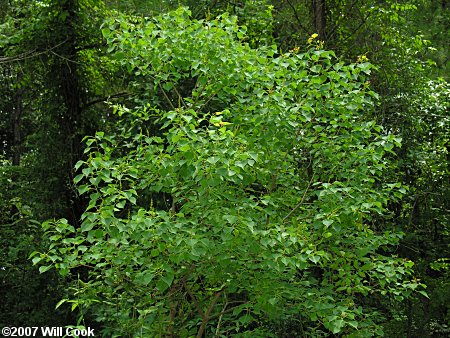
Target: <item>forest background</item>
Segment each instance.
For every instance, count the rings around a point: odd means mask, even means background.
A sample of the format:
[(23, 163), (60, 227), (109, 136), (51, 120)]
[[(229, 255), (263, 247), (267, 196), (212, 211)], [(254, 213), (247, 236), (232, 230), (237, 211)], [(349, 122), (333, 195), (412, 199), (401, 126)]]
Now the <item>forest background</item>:
[(0, 281), (0, 326), (53, 326), (76, 325), (94, 328), (105, 337), (333, 337), (447, 337), (450, 331), (449, 164), (449, 64), (450, 5), (447, 0), (279, 0), (206, 1), (0, 0)]

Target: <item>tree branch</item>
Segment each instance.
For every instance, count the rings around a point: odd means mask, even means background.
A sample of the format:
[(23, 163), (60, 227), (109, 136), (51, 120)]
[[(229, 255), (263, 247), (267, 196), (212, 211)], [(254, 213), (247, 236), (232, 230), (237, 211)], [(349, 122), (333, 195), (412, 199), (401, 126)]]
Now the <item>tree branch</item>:
[(300, 28), (309, 35), (311, 35), (311, 33), (305, 28), (301, 22), (300, 18), (299, 18), (297, 10), (296, 10), (294, 5), (289, 1), (291, 0), (287, 0), (288, 5), (290, 6), (293, 11), (295, 17), (297, 21)]
[(217, 302), (224, 290), (224, 288), (221, 289), (221, 290), (216, 293), (212, 302), (208, 308), (204, 316), (203, 317), (202, 323), (197, 334), (197, 338), (201, 338), (206, 328), (207, 323), (209, 322), (211, 313), (213, 310)]
[(187, 281), (183, 281), (183, 284), (185, 289), (188, 293), (191, 298), (198, 313), (203, 319), (205, 315), (204, 314), (197, 299), (188, 286), (186, 282)]
[(314, 178), (314, 176), (313, 174), (304, 193), (299, 203), (283, 218), (282, 222), (284, 223), (284, 221), (288, 219), (303, 203), (307, 193), (308, 192)]
[(89, 107), (98, 103), (102, 103), (110, 99), (123, 97), (127, 97), (131, 95), (130, 93), (126, 92), (120, 92), (118, 93), (112, 94), (102, 98), (96, 99), (85, 104), (82, 108), (82, 110), (83, 110)]
[(55, 49), (67, 42), (67, 39), (62, 42), (54, 46), (39, 52), (35, 52), (38, 50), (34, 49), (14, 56), (8, 57), (0, 57), (0, 64), (3, 63), (16, 62), (35, 57), (44, 54), (51, 52)]

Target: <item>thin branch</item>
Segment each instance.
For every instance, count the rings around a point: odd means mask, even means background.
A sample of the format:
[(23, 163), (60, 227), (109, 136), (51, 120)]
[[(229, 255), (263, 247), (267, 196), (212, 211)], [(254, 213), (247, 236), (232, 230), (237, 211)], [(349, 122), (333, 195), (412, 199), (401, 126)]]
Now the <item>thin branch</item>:
[(304, 193), (299, 203), (284, 217), (282, 221), (283, 223), (299, 208), (303, 203), (307, 193), (309, 191), (309, 187), (310, 188), (314, 178), (314, 176), (313, 174)]
[(102, 103), (109, 100), (110, 99), (123, 97), (127, 97), (131, 95), (130, 93), (126, 92), (121, 92), (113, 94), (112, 94), (102, 98), (96, 99), (85, 104), (82, 108), (82, 110), (83, 110), (89, 107), (98, 103)]
[(186, 109), (187, 107), (182, 96), (177, 89), (175, 85), (174, 87), (173, 87), (178, 97), (179, 101), (179, 103), (181, 103)]
[(16, 62), (35, 57), (44, 54), (51, 52), (55, 49), (67, 42), (68, 41), (67, 39), (62, 42), (50, 48), (44, 50), (40, 52), (34, 53), (36, 49), (26, 52), (10, 57), (0, 57), (0, 64), (3, 63)]
[[(192, 13), (192, 17), (198, 19), (201, 12), (202, 8), (201, 6), (198, 6), (198, 8), (196, 12), (194, 13)], [(213, 0), (206, 9), (207, 9), (209, 13), (217, 4), (217, 0)]]
[(224, 290), (224, 288), (221, 289), (221, 290), (216, 293), (212, 302), (208, 308), (203, 318), (202, 323), (197, 334), (197, 338), (201, 338), (206, 328), (207, 323), (209, 322), (211, 313), (213, 310), (217, 302)]
[(294, 15), (298, 23), (299, 27), (309, 35), (311, 35), (311, 33), (305, 28), (301, 22), (300, 18), (299, 18), (297, 10), (296, 10), (294, 5), (288, 0), (287, 1), (288, 5), (292, 8)]
[(158, 85), (162, 92), (164, 96), (168, 102), (172, 109), (173, 110), (175, 111), (176, 109), (172, 102), (165, 91), (160, 82), (158, 82)]
[(75, 51), (81, 51), (91, 49), (95, 49), (107, 46), (107, 44), (106, 42), (102, 42), (102, 43), (91, 44), (83, 46), (79, 46), (75, 48)]
[(197, 299), (188, 286), (186, 282), (187, 281), (183, 281), (183, 284), (185, 289), (188, 293), (192, 300), (197, 311), (202, 318), (204, 318), (204, 314)]
[(244, 304), (249, 303), (246, 301), (235, 301), (231, 302), (228, 302), (227, 305), (228, 308), (217, 314), (210, 316), (210, 320), (219, 317), (219, 318), (225, 314), (235, 310), (236, 308), (236, 306), (232, 307), (228, 307), (229, 305), (234, 304)]
[(73, 63), (75, 64), (82, 65), (82, 63), (77, 61), (72, 60), (53, 51), (51, 51), (49, 52), (56, 56), (66, 61), (67, 62)]
[(0, 57), (0, 63), (6, 63), (10, 62), (19, 61), (30, 57), (27, 55), (29, 55), (35, 52), (36, 50), (37, 49), (32, 49), (34, 50), (26, 52), (10, 57)]
[(225, 297), (224, 295), (226, 301), (223, 307), (221, 313), (220, 311), (217, 327), (216, 325), (215, 337), (217, 337), (219, 333), (219, 331), (221, 324), (224, 312), (229, 304), (225, 293)]
[[(345, 18), (346, 18), (345, 14), (342, 16), (338, 16), (339, 18), (335, 25), (334, 26), (330, 31), (328, 35), (328, 40), (332, 40), (331, 39), (335, 33), (338, 26), (339, 27), (341, 23), (341, 21)], [(348, 13), (352, 11), (355, 5), (358, 0), (354, 0), (350, 5), (348, 10), (346, 12)]]
[(217, 91), (211, 95), (202, 105), (198, 107), (198, 111), (201, 111), (213, 98), (217, 95)]
[(368, 19), (372, 14), (370, 11), (363, 19), (359, 26), (341, 42), (341, 44), (346, 42), (347, 41), (353, 36), (366, 24)]

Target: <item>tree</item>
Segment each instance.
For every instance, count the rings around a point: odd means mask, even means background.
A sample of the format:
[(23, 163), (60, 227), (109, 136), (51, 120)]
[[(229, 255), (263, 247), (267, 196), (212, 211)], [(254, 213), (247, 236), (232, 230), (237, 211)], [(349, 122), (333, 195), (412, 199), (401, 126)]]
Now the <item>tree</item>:
[(133, 87), (146, 89), (138, 107), (115, 106), (116, 113), (121, 119), (116, 133), (99, 132), (86, 140), (88, 159), (76, 163), (81, 172), (74, 180), (80, 194), (89, 194), (89, 203), (82, 217), (81, 228), (76, 228), (64, 219), (43, 224), (50, 243), (47, 251), (33, 253), (33, 261), (43, 272), (55, 267), (64, 275), (81, 267), (87, 267), (88, 274), (80, 277), (74, 286), (77, 297), (63, 300), (90, 312), (97, 320), (104, 323), (104, 334), (120, 336), (139, 334), (158, 336), (270, 336), (277, 333), (314, 335), (359, 332), (368, 336), (380, 332), (375, 313), (365, 306), (364, 297), (377, 294), (403, 299), (416, 289), (422, 292), (420, 283), (410, 277), (413, 262), (382, 254), (383, 250), (398, 242), (401, 235), (391, 227), (379, 230), (373, 222), (373, 214), (383, 215), (388, 201), (399, 197), (406, 191), (398, 183), (381, 181), (386, 164), (384, 158), (400, 141), (393, 135), (386, 135), (378, 125), (363, 118), (362, 111), (372, 110), (377, 95), (371, 91), (365, 79), (373, 67), (367, 62), (346, 65), (336, 60), (333, 52), (322, 50), (313, 38), (307, 51), (296, 50), (276, 57), (273, 47), (249, 48), (242, 28), (227, 14), (211, 21), (191, 20), (187, 10), (182, 8), (173, 13), (161, 15), (153, 20), (122, 16), (105, 23), (102, 31), (116, 60), (136, 77)]

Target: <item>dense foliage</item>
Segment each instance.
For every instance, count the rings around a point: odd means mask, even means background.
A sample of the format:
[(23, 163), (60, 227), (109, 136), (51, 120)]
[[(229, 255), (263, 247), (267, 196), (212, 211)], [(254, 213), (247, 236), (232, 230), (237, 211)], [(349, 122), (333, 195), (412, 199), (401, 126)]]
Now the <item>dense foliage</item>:
[(2, 326), (85, 325), (106, 337), (314, 337), (341, 336), (444, 337), (448, 333), (449, 267), (449, 110), (448, 59), (444, 29), (449, 19), (447, 2), (415, 1), (183, 1), (184, 7), (172, 1), (16, 0), (0, 4), (0, 89), (0, 132), (2, 136), (0, 210), (1, 238)]

